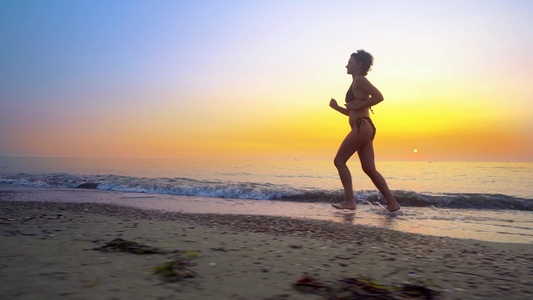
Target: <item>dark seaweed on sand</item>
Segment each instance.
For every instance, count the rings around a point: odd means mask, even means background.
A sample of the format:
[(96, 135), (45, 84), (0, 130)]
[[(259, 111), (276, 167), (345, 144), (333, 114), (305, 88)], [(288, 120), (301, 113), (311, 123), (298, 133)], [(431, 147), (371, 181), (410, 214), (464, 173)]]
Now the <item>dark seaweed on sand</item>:
[(96, 250), (106, 252), (123, 252), (137, 254), (168, 254), (174, 252), (161, 250), (157, 248), (142, 244), (132, 241), (124, 240), (120, 238), (118, 238), (106, 243), (104, 246), (93, 249)]
[(300, 292), (316, 294), (329, 300), (344, 299), (378, 299), (383, 300), (406, 299), (436, 299), (440, 296), (440, 292), (434, 290), (422, 285), (412, 284), (404, 284), (398, 287), (385, 286), (381, 286), (375, 283), (370, 280), (354, 278), (347, 278), (341, 279), (336, 282), (328, 281), (321, 281), (310, 276), (304, 276), (293, 285)]
[(187, 268), (189, 266), (193, 266), (197, 264), (191, 262), (190, 260), (198, 256), (198, 252), (194, 251), (166, 251), (132, 241), (124, 240), (120, 238), (117, 238), (109, 242), (105, 243), (105, 245), (94, 249), (95, 250), (106, 252), (123, 252), (137, 254), (168, 254), (173, 253), (175, 254), (174, 259), (151, 269), (150, 269), (154, 275), (159, 275), (167, 282), (177, 282), (187, 278), (193, 278), (197, 276), (195, 272)]

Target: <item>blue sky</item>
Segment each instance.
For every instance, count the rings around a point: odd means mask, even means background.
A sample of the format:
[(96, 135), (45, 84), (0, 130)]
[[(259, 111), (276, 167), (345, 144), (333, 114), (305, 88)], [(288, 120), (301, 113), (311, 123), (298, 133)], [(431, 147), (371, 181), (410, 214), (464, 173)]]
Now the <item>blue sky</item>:
[[(0, 125), (0, 155), (73, 156), (156, 156), (189, 157), (193, 152), (208, 156), (237, 154), (249, 157), (262, 157), (274, 152), (276, 157), (292, 157), (304, 151), (309, 158), (327, 158), (346, 129), (345, 124), (329, 114), (327, 103), (332, 96), (341, 100), (350, 80), (344, 69), (349, 53), (364, 47), (375, 56), (375, 66), (368, 78), (387, 96), (376, 117), (383, 139), (375, 141), (386, 159), (408, 159), (407, 154), (396, 154), (394, 143), (406, 153), (417, 147), (430, 158), (441, 158), (457, 149), (457, 143), (478, 137), (489, 148), (488, 139), (494, 138), (497, 150), (487, 151), (482, 160), (504, 160), (508, 154), (518, 160), (529, 160), (533, 133), (530, 79), (533, 75), (532, 1), (160, 1), (17, 1), (5, 0), (0, 3)], [(448, 159), (473, 159), (481, 149), (474, 148), (464, 156), (458, 151)], [(509, 127), (498, 126), (498, 134), (491, 137), (491, 122), (498, 117)], [(449, 119), (476, 127), (463, 129), (444, 124)], [(433, 134), (428, 135), (413, 119), (425, 123)], [(506, 153), (506, 147), (514, 149), (512, 154)]]

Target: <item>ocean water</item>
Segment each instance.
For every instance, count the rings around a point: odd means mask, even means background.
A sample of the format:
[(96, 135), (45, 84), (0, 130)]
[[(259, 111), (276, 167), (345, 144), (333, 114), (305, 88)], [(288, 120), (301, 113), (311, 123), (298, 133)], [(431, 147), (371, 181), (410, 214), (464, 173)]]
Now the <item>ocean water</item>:
[[(331, 161), (267, 161), (221, 160), (53, 158), (30, 158), (0, 157), (0, 183), (41, 187), (70, 188), (82, 187), (124, 193), (138, 193), (171, 196), (190, 196), (173, 198), (190, 204), (180, 210), (198, 212), (266, 214), (321, 219), (384, 227), (418, 233), (496, 241), (533, 243), (533, 163), (408, 162), (376, 162), (378, 170), (382, 173), (403, 209), (390, 220), (382, 218), (392, 218), (380, 207), (386, 204), (369, 179), (361, 170), (358, 161), (350, 162), (356, 196), (359, 206), (356, 213), (348, 213), (331, 210), (329, 204), (342, 201), (343, 191), (335, 168)], [(161, 202), (155, 207), (174, 210), (176, 206), (163, 205), (163, 201), (173, 201), (166, 197), (156, 197)], [(142, 198), (130, 197), (132, 205), (142, 206)], [(193, 206), (191, 201), (203, 204)]]

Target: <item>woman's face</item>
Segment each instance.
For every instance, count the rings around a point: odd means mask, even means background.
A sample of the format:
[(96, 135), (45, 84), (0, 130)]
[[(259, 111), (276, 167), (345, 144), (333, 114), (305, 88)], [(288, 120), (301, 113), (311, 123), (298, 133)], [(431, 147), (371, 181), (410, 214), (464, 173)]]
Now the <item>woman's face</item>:
[(361, 63), (359, 63), (352, 57), (351, 56), (346, 67), (347, 69), (347, 73), (349, 74), (353, 74), (357, 72), (360, 68), (361, 67)]

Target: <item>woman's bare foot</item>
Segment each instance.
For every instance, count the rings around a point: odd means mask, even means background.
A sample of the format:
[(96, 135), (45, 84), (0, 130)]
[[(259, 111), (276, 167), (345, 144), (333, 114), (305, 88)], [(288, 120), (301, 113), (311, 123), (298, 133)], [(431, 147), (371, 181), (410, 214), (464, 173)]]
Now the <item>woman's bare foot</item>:
[(356, 205), (355, 202), (349, 202), (345, 201), (339, 204), (332, 204), (333, 207), (337, 209), (343, 209), (354, 210), (356, 209)]
[(391, 212), (395, 212), (400, 210), (401, 208), (401, 206), (396, 202), (395, 202), (391, 204), (388, 204), (386, 208), (387, 210), (387, 211)]

